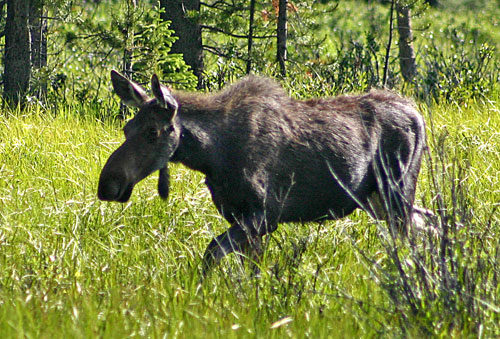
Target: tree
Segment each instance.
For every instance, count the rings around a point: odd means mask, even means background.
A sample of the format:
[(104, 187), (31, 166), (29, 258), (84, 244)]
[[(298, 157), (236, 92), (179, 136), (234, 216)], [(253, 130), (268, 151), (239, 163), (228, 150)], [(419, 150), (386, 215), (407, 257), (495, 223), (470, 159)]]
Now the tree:
[[(216, 69), (204, 75), (204, 85), (210, 87), (215, 84), (220, 86), (254, 70), (260, 72), (270, 69), (270, 61), (275, 61), (278, 65), (278, 70), (282, 75), (286, 74), (285, 62), (292, 59), (295, 64), (299, 64), (317, 55), (321, 39), (315, 39), (310, 33), (310, 29), (314, 23), (313, 11), (311, 2), (278, 0), (262, 1), (207, 0), (203, 2), (199, 2), (200, 6), (193, 10), (184, 5), (185, 16), (180, 21), (186, 20), (198, 22), (203, 34), (203, 61), (205, 65), (214, 65)], [(166, 18), (172, 21), (171, 28), (175, 30), (178, 37), (183, 38), (190, 36), (194, 30), (173, 23), (179, 20), (180, 14), (175, 14), (173, 3), (180, 2), (171, 0), (162, 0)], [(293, 50), (287, 51), (287, 42), (290, 38), (301, 43)], [(186, 57), (193, 54), (193, 49), (185, 48), (184, 50), (172, 49), (176, 52), (181, 53)]]
[(165, 10), (161, 15), (163, 20), (171, 21), (170, 28), (175, 31), (178, 38), (176, 42), (172, 45), (171, 52), (182, 54), (185, 62), (191, 67), (198, 80), (198, 88), (200, 88), (204, 66), (203, 59), (203, 50), (201, 28), (197, 16), (192, 14), (200, 12), (200, 0), (160, 0), (160, 7)]
[(251, 71), (252, 57), (253, 37), (255, 10), (255, 0), (250, 0), (249, 20), (248, 41), (248, 49), (247, 47), (248, 54), (248, 58), (247, 63), (246, 72), (248, 75)]
[(4, 73), (4, 97), (10, 105), (24, 105), (29, 87), (29, 83), (31, 72), (30, 47), (30, 37), (28, 24), (29, 14), (29, 1), (7, 0), (7, 15), (5, 31)]
[(413, 37), (411, 24), (410, 5), (398, 3), (396, 4), (397, 20), (397, 25), (399, 37), (399, 57), (401, 73), (406, 82), (411, 82), (417, 73), (417, 68), (414, 50), (413, 47)]
[(277, 27), (277, 60), (279, 64), (281, 76), (286, 76), (286, 68), (285, 64), (287, 52), (286, 43), (287, 45), (287, 0), (279, 0), (278, 14)]
[(271, 10), (271, 3), (259, 2), (254, 0), (244, 1), (213, 0), (203, 2), (200, 13), (201, 25), (204, 35), (205, 62), (216, 65), (217, 71), (213, 71), (206, 75), (206, 85), (210, 87), (214, 84), (221, 86), (237, 77), (265, 67), (265, 61), (270, 51), (271, 40), (276, 38), (275, 29), (276, 25), (272, 25), (276, 17)]
[(416, 3), (407, 4), (400, 0), (392, 0), (391, 3), (389, 19), (389, 37), (386, 49), (384, 68), (383, 85), (386, 86), (388, 77), (388, 63), (392, 41), (394, 15), (394, 11), (396, 12), (397, 22), (397, 26), (399, 37), (399, 57), (401, 74), (406, 82), (411, 82), (417, 73), (417, 69), (415, 55), (412, 43), (413, 43), (413, 37), (411, 25), (410, 7), (415, 5)]
[[(106, 103), (111, 96), (109, 91), (105, 90), (109, 83), (109, 72), (111, 68), (119, 69), (137, 83), (149, 82), (153, 72), (176, 88), (192, 89), (196, 87), (197, 80), (183, 60), (181, 54), (171, 54), (171, 46), (175, 40), (174, 33), (169, 27), (169, 23), (160, 17), (161, 12), (158, 6), (154, 6), (148, 1), (125, 0), (127, 1), (77, 2), (67, 3), (67, 7), (57, 8), (60, 20), (54, 21), (58, 34), (50, 35), (51, 53), (51, 65), (70, 65), (70, 67), (48, 68), (51, 84), (49, 95), (63, 96), (64, 100), (68, 100), (102, 105), (103, 99)], [(71, 67), (72, 63), (68, 62), (67, 54), (71, 56), (71, 60), (77, 62), (78, 67)], [(103, 9), (109, 14), (102, 17)]]
[[(137, 11), (137, 4), (135, 0), (127, 0), (125, 10), (123, 17), (123, 25), (122, 29), (123, 45), (122, 68), (123, 73), (132, 79), (133, 75), (132, 65), (133, 61), (134, 40), (135, 28), (135, 24), (137, 19), (136, 15)], [(126, 111), (125, 105), (122, 104), (122, 111)]]
[(31, 61), (32, 71), (39, 72), (39, 85), (35, 94), (39, 99), (46, 96), (47, 86), (46, 76), (40, 73), (47, 65), (47, 24), (45, 12), (45, 5), (43, 0), (30, 0), (29, 19), (30, 42), (31, 50)]

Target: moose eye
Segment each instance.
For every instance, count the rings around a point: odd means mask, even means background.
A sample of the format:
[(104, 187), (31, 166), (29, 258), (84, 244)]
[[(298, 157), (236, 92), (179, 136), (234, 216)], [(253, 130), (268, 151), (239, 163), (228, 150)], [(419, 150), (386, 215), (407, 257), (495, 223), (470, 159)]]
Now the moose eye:
[(164, 130), (167, 135), (171, 134), (174, 130), (174, 126), (172, 125), (169, 126), (164, 128)]
[(156, 139), (159, 135), (159, 133), (157, 129), (155, 128), (149, 128), (147, 132), (147, 136), (148, 140), (152, 141), (156, 140)]

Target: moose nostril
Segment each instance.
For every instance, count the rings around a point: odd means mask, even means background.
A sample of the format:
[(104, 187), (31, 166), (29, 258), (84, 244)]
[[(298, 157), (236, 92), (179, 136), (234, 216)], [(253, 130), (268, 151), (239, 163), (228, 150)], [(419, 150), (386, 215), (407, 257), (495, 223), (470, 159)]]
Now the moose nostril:
[(111, 178), (105, 179), (101, 178), (98, 188), (98, 197), (100, 200), (109, 201), (113, 201), (118, 199), (120, 195), (121, 187), (120, 183), (115, 179)]

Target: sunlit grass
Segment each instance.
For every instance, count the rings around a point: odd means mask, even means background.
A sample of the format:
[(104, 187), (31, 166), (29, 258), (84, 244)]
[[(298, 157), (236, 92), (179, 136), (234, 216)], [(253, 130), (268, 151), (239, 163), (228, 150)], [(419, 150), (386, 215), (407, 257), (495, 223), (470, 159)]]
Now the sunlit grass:
[[(156, 192), (156, 174), (138, 185), (129, 204), (101, 203), (96, 196), (97, 179), (105, 160), (123, 139), (117, 123), (102, 123), (91, 118), (92, 114), (61, 112), (28, 111), (0, 115), (0, 333), (13, 337), (46, 337), (55, 336), (88, 337), (162, 336), (187, 337), (359, 337), (403, 335), (401, 315), (392, 305), (365, 255), (382, 264), (388, 262), (376, 225), (363, 211), (343, 220), (321, 224), (284, 224), (266, 240), (267, 251), (261, 266), (261, 275), (258, 279), (245, 271), (235, 257), (229, 257), (202, 286), (198, 284), (199, 263), (204, 249), (213, 236), (225, 230), (228, 226), (214, 208), (202, 176), (181, 166), (172, 166), (171, 194), (167, 202), (159, 199)], [(491, 248), (498, 247), (499, 216), (491, 213), (500, 200), (499, 178), (500, 168), (499, 103), (478, 103), (467, 107), (455, 106), (422, 109), (428, 122), (429, 142), (433, 159), (444, 158), (443, 166), (449, 168), (455, 159), (468, 169), (460, 179), (467, 187), (470, 212), (476, 222), (490, 221), (493, 232), (485, 241)], [(429, 165), (425, 164), (420, 181), (418, 203), (432, 207), (436, 192), (432, 191)], [(484, 333), (497, 336), (500, 330), (492, 326), (498, 318), (498, 310), (483, 311)], [(437, 152), (441, 138), (446, 145), (446, 156)], [(447, 333), (446, 324), (434, 329), (436, 334)], [(494, 302), (496, 297), (485, 295), (484, 303)]]

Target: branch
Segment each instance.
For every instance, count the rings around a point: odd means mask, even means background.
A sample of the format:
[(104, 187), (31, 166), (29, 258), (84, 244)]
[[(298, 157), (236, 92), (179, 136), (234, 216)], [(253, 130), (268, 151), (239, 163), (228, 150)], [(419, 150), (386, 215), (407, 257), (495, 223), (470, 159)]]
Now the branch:
[(219, 49), (218, 48), (213, 46), (203, 45), (203, 49), (213, 54), (226, 58), (230, 58), (230, 56), (229, 55), (224, 53)]
[(43, 16), (44, 15), (40, 16), (40, 19), (45, 20), (54, 20), (63, 21), (63, 19), (59, 17)]
[(230, 6), (229, 4), (224, 1), (220, 0), (218, 1), (216, 1), (212, 4), (210, 4), (203, 2), (200, 1), (200, 6), (205, 6), (210, 8), (214, 8), (218, 9), (219, 7), (216, 5), (222, 4), (226, 6)]
[(220, 49), (216, 47), (207, 45), (202, 45), (203, 49), (211, 53), (228, 59), (236, 57), (236, 58), (244, 61), (248, 61), (247, 60), (246, 56), (245, 56), (240, 53), (235, 53), (231, 55), (225, 53)]
[[(211, 26), (204, 25), (200, 25), (201, 28), (220, 33), (236, 38), (248, 39), (250, 37), (247, 35), (241, 35), (228, 32), (222, 29)], [(276, 35), (266, 35), (262, 36), (253, 36), (253, 39), (261, 39), (276, 38)]]
[(204, 2), (200, 2), (200, 5), (203, 6), (214, 9), (223, 11), (226, 10), (224, 7), (229, 8), (233, 8), (235, 12), (236, 11), (247, 10), (248, 8), (244, 6), (238, 7), (233, 4), (230, 4), (224, 1), (218, 1), (214, 2), (216, 3), (210, 4)]
[(249, 23), (249, 28), (247, 52), (248, 58), (247, 62), (246, 73), (249, 74), (251, 70), (252, 54), (253, 40), (254, 22), (255, 8), (255, 4), (256, 0), (251, 0), (250, 3), (250, 11), (249, 16), (250, 14)]

